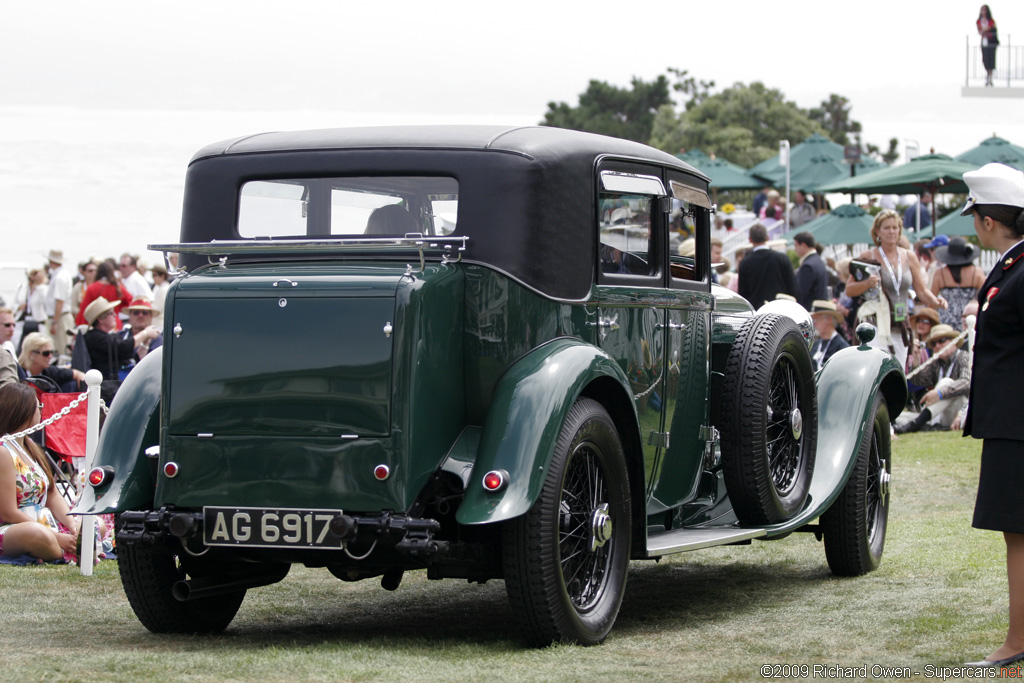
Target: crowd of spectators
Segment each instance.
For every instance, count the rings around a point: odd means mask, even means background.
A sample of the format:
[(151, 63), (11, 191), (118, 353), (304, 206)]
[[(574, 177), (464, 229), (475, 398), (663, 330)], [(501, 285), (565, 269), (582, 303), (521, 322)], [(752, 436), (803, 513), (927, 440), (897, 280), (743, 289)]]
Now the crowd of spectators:
[[(787, 253), (781, 240), (769, 243), (767, 229), (759, 222), (749, 227), (749, 245), (733, 252), (734, 264), (715, 256), (712, 261), (720, 264), (714, 276), (718, 282), (743, 296), (756, 308), (776, 298), (792, 298), (810, 311), (818, 335), (811, 354), (818, 370), (839, 349), (857, 343), (854, 330), (865, 321), (877, 329), (871, 345), (892, 353), (908, 374), (909, 404), (896, 427), (897, 433), (927, 429), (959, 429), (965, 410), (970, 379), (970, 366), (965, 329), (968, 316), (977, 314), (977, 295), (986, 275), (977, 263), (981, 250), (965, 238), (940, 235), (911, 244), (904, 231), (903, 215), (893, 209), (882, 209), (876, 214), (871, 231), (873, 244), (854, 258), (836, 260), (827, 256), (809, 231), (792, 235), (792, 251)], [(766, 195), (762, 208), (771, 205), (771, 197)]]
[(0, 385), (30, 377), (46, 377), (47, 385), (65, 391), (82, 391), (85, 371), (95, 368), (104, 375), (104, 400), (111, 401), (120, 382), (149, 351), (162, 343), (160, 316), (169, 283), (167, 269), (162, 265), (149, 268), (135, 255), (124, 253), (120, 258), (92, 259), (79, 263), (75, 273), (65, 264), (62, 250), (52, 248), (46, 258), (46, 265), (28, 270), (25, 282), (17, 290), (12, 306), (0, 308)]

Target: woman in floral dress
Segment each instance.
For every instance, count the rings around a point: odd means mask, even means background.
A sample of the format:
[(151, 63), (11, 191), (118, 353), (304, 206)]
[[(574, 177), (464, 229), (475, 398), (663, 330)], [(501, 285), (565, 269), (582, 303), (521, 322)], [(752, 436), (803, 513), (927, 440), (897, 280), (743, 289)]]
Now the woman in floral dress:
[(78, 523), (69, 516), (67, 504), (54, 487), (53, 476), (40, 447), (27, 437), (12, 438), (8, 435), (24, 431), (40, 422), (39, 404), (34, 390), (26, 385), (10, 383), (0, 387), (0, 554), (7, 556), (19, 556), (27, 554), (42, 560), (55, 560), (74, 556)]

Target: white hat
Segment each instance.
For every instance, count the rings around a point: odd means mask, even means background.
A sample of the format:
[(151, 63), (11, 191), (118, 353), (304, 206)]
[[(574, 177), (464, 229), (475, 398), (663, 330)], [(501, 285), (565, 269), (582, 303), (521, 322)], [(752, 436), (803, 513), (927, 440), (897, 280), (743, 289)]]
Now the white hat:
[(971, 212), (976, 204), (996, 204), (1017, 207), (1024, 207), (1024, 173), (1001, 163), (988, 163), (976, 171), (964, 173), (963, 178), (969, 189), (969, 195), (965, 206), (959, 215), (966, 215)]

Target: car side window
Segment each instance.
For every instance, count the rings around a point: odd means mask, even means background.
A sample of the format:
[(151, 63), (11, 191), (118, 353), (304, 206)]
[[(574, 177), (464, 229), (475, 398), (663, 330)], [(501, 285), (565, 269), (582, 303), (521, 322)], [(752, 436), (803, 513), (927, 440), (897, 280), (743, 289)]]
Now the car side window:
[(599, 214), (600, 244), (599, 255), (601, 272), (605, 274), (619, 274), (649, 276), (657, 272), (656, 264), (653, 260), (650, 246), (653, 210), (653, 197), (643, 195), (602, 192), (599, 199)]

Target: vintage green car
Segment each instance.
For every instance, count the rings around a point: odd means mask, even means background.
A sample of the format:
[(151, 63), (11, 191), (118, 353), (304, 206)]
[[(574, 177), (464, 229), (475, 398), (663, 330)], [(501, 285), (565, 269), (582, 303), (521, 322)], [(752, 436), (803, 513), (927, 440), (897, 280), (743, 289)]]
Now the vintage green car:
[[(708, 179), (673, 156), (633, 142), (559, 129), (459, 126), (346, 129), (254, 135), (207, 146), (192, 159), (186, 179), (180, 243), (151, 247), (180, 253), (182, 269), (165, 298), (165, 344), (130, 373), (112, 406), (102, 433), (90, 488), (75, 512), (118, 514), (116, 537), (123, 588), (139, 620), (153, 632), (214, 632), (228, 627), (248, 589), (280, 581), (293, 563), (325, 568), (345, 582), (380, 576), (383, 587), (396, 590), (405, 571), (425, 569), (430, 579), (503, 580), (529, 643), (601, 643), (614, 625), (631, 561), (719, 545), (782, 538), (797, 530), (823, 537), (828, 564), (837, 575), (859, 575), (876, 567), (882, 554), (889, 502), (890, 425), (906, 401), (906, 381), (893, 357), (862, 344), (838, 353), (817, 373), (812, 371), (810, 317), (799, 305), (777, 301), (756, 313), (746, 301), (711, 281)], [(671, 222), (681, 220), (693, 228), (697, 249), (691, 258), (674, 255)]]

